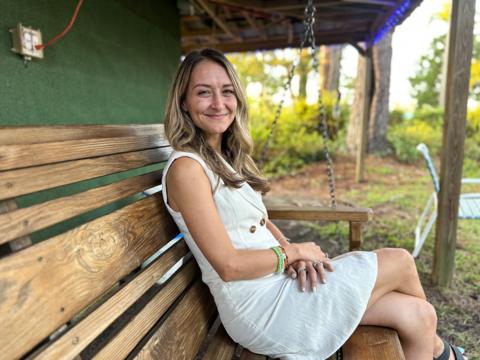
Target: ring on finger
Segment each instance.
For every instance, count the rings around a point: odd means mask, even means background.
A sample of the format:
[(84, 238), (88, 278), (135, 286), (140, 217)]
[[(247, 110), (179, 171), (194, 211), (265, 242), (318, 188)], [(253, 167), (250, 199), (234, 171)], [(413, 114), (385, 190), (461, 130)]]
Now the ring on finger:
[(297, 269), (298, 274), (299, 273), (304, 272), (306, 271), (306, 267), (301, 267)]

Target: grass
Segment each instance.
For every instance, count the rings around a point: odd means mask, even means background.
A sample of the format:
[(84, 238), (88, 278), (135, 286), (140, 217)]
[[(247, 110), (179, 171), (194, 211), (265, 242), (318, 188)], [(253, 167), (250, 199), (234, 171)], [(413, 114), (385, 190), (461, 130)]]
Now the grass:
[[(433, 267), (434, 239), (434, 232), (433, 228), (420, 255), (416, 261), (420, 276), (429, 298), (436, 308), (439, 320), (438, 327), (438, 332), (452, 342), (466, 348), (471, 359), (480, 359), (480, 346), (479, 342), (480, 328), (480, 221), (470, 220), (458, 220), (457, 245), (455, 255), (455, 273), (450, 287), (446, 288), (437, 287), (432, 284), (431, 275)], [(431, 192), (431, 179), (427, 176), (404, 183), (400, 180), (394, 185), (373, 181), (367, 190), (360, 193), (347, 194), (356, 202), (374, 208), (382, 207), (385, 211), (378, 213), (374, 222), (368, 229), (365, 235), (365, 248), (370, 249), (392, 246), (405, 248), (411, 250), (414, 242), (413, 230), (416, 226), (416, 222)], [(387, 169), (382, 172), (388, 174)], [(377, 168), (376, 173), (381, 173)]]

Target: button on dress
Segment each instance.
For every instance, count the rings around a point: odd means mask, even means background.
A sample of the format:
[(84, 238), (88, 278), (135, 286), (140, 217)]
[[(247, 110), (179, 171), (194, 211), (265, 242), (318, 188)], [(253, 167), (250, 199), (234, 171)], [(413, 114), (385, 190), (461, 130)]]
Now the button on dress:
[(189, 231), (181, 214), (170, 207), (167, 200), (166, 175), (172, 163), (180, 157), (189, 157), (200, 163), (211, 184), (213, 196), (218, 212), (235, 249), (264, 249), (280, 245), (266, 226), (257, 226), (262, 219), (268, 219), (268, 215), (260, 194), (246, 183), (239, 189), (227, 187), (222, 181), (208, 166), (200, 156), (194, 153), (173, 151), (166, 165), (163, 175), (163, 198), (168, 210), (182, 233), (201, 270), (203, 280), (208, 286), (215, 300), (224, 327), (233, 340), (253, 352), (287, 360), (313, 360), (326, 359), (342, 346), (357, 327), (364, 313), (376, 280), (377, 272), (377, 258), (374, 252), (354, 251), (331, 259), (335, 272), (326, 272), (327, 284), (318, 283), (316, 293), (309, 290), (303, 292), (299, 289), (298, 280), (291, 279), (284, 274), (272, 274), (256, 279), (224, 282), (209, 263), (196, 244)]

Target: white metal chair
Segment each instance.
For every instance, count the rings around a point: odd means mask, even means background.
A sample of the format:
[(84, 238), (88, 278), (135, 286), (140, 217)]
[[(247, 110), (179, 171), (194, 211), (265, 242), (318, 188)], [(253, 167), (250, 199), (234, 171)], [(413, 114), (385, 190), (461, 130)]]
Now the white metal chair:
[[(417, 257), (437, 217), (437, 208), (438, 204), (437, 195), (440, 190), (440, 183), (432, 161), (430, 157), (428, 147), (422, 143), (417, 145), (417, 149), (424, 157), (434, 185), (434, 190), (429, 198), (425, 207), (420, 217), (415, 230), (415, 244), (412, 256)], [(480, 219), (480, 193), (465, 193), (460, 195), (458, 219)], [(468, 178), (470, 179), (462, 179), (462, 184), (480, 184), (480, 179)]]

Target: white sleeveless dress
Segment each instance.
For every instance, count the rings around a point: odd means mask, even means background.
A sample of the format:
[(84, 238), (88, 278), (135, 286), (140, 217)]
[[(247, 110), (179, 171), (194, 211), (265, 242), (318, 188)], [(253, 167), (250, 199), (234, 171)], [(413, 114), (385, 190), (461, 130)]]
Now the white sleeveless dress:
[(246, 183), (239, 189), (228, 188), (210, 169), (200, 156), (194, 153), (173, 151), (163, 172), (163, 198), (167, 208), (179, 228), (198, 263), (202, 274), (202, 279), (208, 286), (215, 300), (223, 325), (232, 339), (253, 352), (289, 360), (313, 360), (326, 359), (342, 346), (357, 327), (364, 313), (376, 279), (377, 271), (376, 253), (359, 251), (347, 253), (332, 259), (334, 273), (327, 272), (327, 284), (318, 284), (316, 294), (311, 291), (300, 292), (298, 282), (282, 274), (271, 274), (257, 279), (226, 282), (222, 280), (198, 248), (187, 227), (181, 214), (168, 206), (165, 177), (173, 161), (181, 157), (189, 157), (200, 163), (211, 183), (214, 200), (219, 214), (235, 248), (240, 249), (263, 249), (278, 245), (277, 241), (266, 227), (265, 222), (268, 216), (260, 194), (254, 190)]

